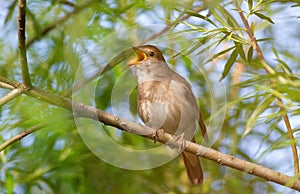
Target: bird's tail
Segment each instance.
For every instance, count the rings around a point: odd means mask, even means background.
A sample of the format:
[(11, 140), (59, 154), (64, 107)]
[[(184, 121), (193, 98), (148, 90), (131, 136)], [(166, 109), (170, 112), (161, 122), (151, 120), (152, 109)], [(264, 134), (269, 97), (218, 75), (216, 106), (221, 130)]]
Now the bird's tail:
[[(197, 155), (184, 151), (183, 150), (182, 155), (183, 159), (187, 172), (188, 177), (192, 184), (201, 184), (203, 181), (203, 173), (199, 158), (198, 157)], [(194, 139), (191, 141), (195, 141)]]

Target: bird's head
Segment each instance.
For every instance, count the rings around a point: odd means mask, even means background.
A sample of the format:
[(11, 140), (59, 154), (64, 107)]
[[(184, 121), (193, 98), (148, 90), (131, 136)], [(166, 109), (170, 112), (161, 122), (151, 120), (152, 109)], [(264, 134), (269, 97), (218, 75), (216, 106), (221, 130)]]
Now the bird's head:
[(160, 50), (156, 47), (152, 45), (144, 45), (142, 46), (132, 47), (137, 57), (129, 62), (129, 66), (136, 65), (137, 65), (145, 61), (158, 62), (165, 62), (165, 60)]

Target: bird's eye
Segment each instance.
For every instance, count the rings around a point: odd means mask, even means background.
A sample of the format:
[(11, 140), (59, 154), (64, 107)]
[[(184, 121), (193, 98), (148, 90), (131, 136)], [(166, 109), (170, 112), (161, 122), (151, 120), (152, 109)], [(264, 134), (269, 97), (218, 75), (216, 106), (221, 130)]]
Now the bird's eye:
[(153, 57), (154, 55), (155, 57), (155, 52), (151, 51), (149, 54), (149, 56)]

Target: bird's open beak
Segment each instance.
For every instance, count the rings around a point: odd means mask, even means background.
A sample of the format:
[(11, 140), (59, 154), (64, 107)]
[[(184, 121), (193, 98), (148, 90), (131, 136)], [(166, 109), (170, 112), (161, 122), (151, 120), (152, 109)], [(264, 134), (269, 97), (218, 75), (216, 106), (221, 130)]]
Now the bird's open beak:
[(129, 61), (128, 65), (130, 66), (135, 65), (147, 59), (145, 58), (147, 57), (145, 53), (140, 49), (136, 47), (132, 47), (136, 55), (137, 56), (133, 59)]

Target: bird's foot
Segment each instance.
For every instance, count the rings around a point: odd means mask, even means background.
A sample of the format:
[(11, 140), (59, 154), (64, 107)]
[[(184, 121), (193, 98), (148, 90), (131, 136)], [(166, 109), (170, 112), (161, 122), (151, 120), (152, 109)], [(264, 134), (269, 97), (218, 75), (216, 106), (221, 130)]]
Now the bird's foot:
[(154, 145), (159, 139), (159, 134), (164, 133), (164, 130), (162, 129), (159, 129), (155, 130), (156, 131), (152, 134), (152, 138), (154, 139)]
[(174, 139), (178, 146), (178, 151), (182, 152), (185, 148), (186, 147), (185, 134), (184, 132), (179, 135), (174, 135)]

